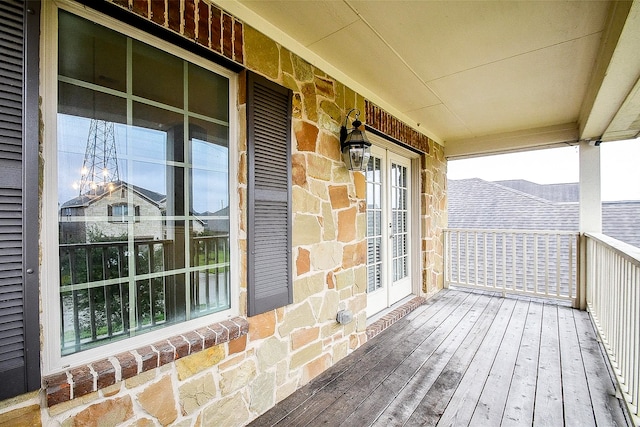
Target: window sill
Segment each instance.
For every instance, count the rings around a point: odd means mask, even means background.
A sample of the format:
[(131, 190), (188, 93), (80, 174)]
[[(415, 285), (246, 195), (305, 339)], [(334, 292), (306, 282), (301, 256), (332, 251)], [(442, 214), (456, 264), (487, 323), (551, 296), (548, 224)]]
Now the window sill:
[(45, 377), (42, 382), (46, 395), (48, 407), (74, 399), (99, 390), (142, 373), (170, 363), (178, 359), (233, 340), (248, 334), (249, 323), (245, 318), (236, 317), (217, 323), (143, 347), (93, 362), (89, 364), (70, 368), (63, 372)]

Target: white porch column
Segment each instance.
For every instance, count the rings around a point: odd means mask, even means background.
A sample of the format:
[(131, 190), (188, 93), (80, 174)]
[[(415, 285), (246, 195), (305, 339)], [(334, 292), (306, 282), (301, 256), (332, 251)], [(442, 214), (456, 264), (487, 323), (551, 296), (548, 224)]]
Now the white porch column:
[(579, 230), (582, 233), (587, 232), (602, 233), (601, 187), (600, 156), (600, 146), (590, 145), (588, 142), (582, 141), (579, 148)]
[[(579, 148), (579, 230), (581, 234), (586, 232), (602, 233), (601, 187), (600, 156), (600, 146), (591, 145), (589, 142), (581, 141)], [(586, 270), (587, 257), (586, 244), (586, 239), (581, 235), (580, 240), (580, 247), (578, 271), (579, 276), (578, 289), (574, 306), (586, 311), (587, 304), (586, 295), (587, 295)]]

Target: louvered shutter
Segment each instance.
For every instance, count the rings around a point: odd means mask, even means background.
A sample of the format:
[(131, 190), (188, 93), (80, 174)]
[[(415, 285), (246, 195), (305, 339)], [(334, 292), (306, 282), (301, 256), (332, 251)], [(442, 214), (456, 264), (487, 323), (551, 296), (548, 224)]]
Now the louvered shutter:
[(291, 114), (292, 94), (290, 90), (252, 73), (247, 73), (247, 99), (248, 211), (248, 315), (252, 316), (292, 303), (291, 255)]
[[(34, 43), (25, 44), (25, 8), (28, 3), (18, 0), (3, 0), (0, 4), (0, 385), (0, 400), (12, 397), (39, 388), (38, 289), (36, 267), (26, 263), (26, 253), (37, 254), (37, 183), (38, 179), (37, 164), (37, 29)], [(35, 47), (35, 77), (25, 73), (25, 52)], [(36, 154), (24, 155), (23, 143), (29, 135), (35, 135), (35, 142), (30, 147)], [(36, 107), (33, 115), (33, 95), (30, 91), (35, 85)], [(32, 189), (34, 180), (36, 184), (34, 193), (27, 197), (27, 189)], [(28, 183), (22, 181), (28, 171), (31, 175)], [(37, 11), (31, 9), (30, 22)], [(27, 125), (26, 121), (35, 117), (35, 121)], [(24, 84), (31, 79), (28, 91)], [(28, 22), (28, 26), (38, 25)], [(32, 211), (27, 213), (27, 206)], [(29, 126), (34, 129), (26, 131)]]

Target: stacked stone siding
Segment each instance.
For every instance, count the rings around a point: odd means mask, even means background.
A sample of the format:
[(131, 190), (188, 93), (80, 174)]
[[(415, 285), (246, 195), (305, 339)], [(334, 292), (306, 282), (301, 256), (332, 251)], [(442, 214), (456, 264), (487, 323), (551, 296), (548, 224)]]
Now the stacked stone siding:
[[(360, 95), (259, 32), (203, 0), (106, 0), (167, 28), (293, 90), (292, 210), (293, 214), (293, 304), (252, 317), (246, 318), (246, 188), (246, 114), (244, 76), (240, 76), (238, 115), (238, 165), (240, 276), (239, 309), (240, 317), (200, 330), (161, 340), (156, 344), (105, 358), (82, 366), (72, 366), (66, 371), (44, 379), (44, 390), (0, 403), (0, 426), (23, 418), (30, 425), (123, 425), (240, 426), (248, 423), (362, 345), (367, 339), (366, 314), (366, 183), (362, 173), (348, 171), (342, 162), (337, 133), (347, 111), (358, 107), (365, 122), (371, 105)], [(442, 230), (446, 223), (446, 164), (442, 147), (385, 114), (385, 128), (377, 128), (422, 151), (420, 192), (422, 292), (411, 306), (415, 307), (443, 286)], [(344, 308), (352, 311), (355, 320), (345, 325), (336, 323), (336, 313)], [(229, 321), (237, 326), (237, 333), (220, 337), (215, 331)]]

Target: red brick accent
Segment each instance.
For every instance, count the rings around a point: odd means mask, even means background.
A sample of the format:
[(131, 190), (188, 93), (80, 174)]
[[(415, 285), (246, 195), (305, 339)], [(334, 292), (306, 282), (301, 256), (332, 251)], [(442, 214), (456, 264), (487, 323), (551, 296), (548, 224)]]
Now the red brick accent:
[(168, 27), (175, 32), (180, 33), (181, 29), (181, 0), (167, 0), (167, 14), (168, 18), (167, 21)]
[(182, 336), (186, 341), (189, 345), (189, 353), (193, 353), (201, 351), (203, 348), (203, 341), (202, 337), (195, 332), (188, 332)]
[(175, 348), (175, 357), (176, 359), (184, 357), (189, 355), (189, 343), (181, 336), (177, 336), (169, 339), (169, 341)]
[[(179, 358), (187, 356), (217, 345), (246, 336), (249, 330), (249, 322), (243, 318), (237, 317), (232, 319), (210, 325), (206, 327), (161, 341), (129, 352), (124, 352), (113, 356), (118, 361), (113, 363), (107, 358), (98, 360), (86, 365), (77, 366), (66, 371), (48, 376), (43, 379), (44, 388), (46, 393), (48, 407), (76, 398), (112, 385), (118, 380), (124, 380), (172, 362)], [(140, 370), (135, 353), (140, 356), (142, 363)]]
[(159, 352), (150, 346), (146, 346), (135, 350), (142, 359), (142, 373), (155, 368), (159, 366), (158, 362), (159, 360)]
[(244, 63), (243, 48), (243, 24), (237, 20), (234, 19), (233, 39), (233, 54), (236, 61), (240, 63)]
[(199, 334), (199, 335), (203, 337), (204, 342), (203, 349), (209, 348), (215, 345), (216, 345), (216, 341), (217, 335), (212, 329), (208, 328), (202, 328), (195, 331)]
[(426, 302), (425, 298), (421, 297), (415, 297), (406, 303), (386, 314), (381, 318), (366, 328), (367, 339), (371, 339), (405, 316)]
[(176, 357), (175, 354), (175, 349), (173, 345), (171, 345), (169, 341), (161, 341), (163, 342), (154, 343), (153, 346), (159, 353), (159, 364), (160, 366), (174, 361)]
[(88, 394), (94, 390), (94, 377), (91, 370), (90, 366), (82, 366), (69, 370), (69, 372), (71, 374), (73, 385), (73, 397), (76, 398)]
[(222, 40), (223, 52), (224, 56), (232, 58), (233, 54), (233, 20), (231, 16), (223, 12), (222, 26), (223, 36)]
[(132, 11), (137, 14), (149, 19), (149, 4), (148, 0), (133, 0)]
[(47, 405), (52, 406), (67, 401), (71, 399), (71, 385), (68, 378), (67, 372), (63, 372), (61, 373), (52, 375), (48, 377), (44, 378), (44, 386), (46, 389)]
[(183, 35), (190, 39), (195, 39), (196, 19), (196, 9), (195, 0), (184, 0), (184, 8), (183, 12), (184, 30)]
[(366, 124), (371, 127), (403, 143), (424, 153), (429, 153), (429, 138), (397, 119), (368, 100), (365, 100), (365, 110)]
[(138, 374), (138, 365), (137, 361), (135, 357), (132, 353), (122, 353), (115, 356), (118, 361), (120, 366), (121, 378), (122, 380), (130, 378)]
[(211, 42), (210, 47), (213, 50), (217, 52), (222, 53), (222, 14), (221, 10), (215, 7), (211, 7), (211, 33), (210, 38)]
[(228, 339), (229, 341), (234, 340), (240, 337), (241, 333), (239, 325), (230, 320), (227, 320), (220, 323), (228, 330)]
[(166, 21), (165, 18), (165, 1), (163, 0), (157, 1), (159, 0), (151, 1), (151, 20), (155, 23), (164, 26)]
[(199, 0), (198, 5), (198, 15), (197, 22), (198, 30), (197, 39), (196, 39), (199, 44), (209, 47), (209, 17), (210, 15), (209, 6), (204, 0)]
[(243, 22), (224, 12), (218, 7), (203, 0), (103, 0), (109, 1), (132, 13), (136, 14), (181, 35), (187, 39), (194, 40), (200, 45), (204, 46), (211, 50), (222, 54), (227, 58), (242, 64), (244, 63), (244, 26)]
[(219, 323), (208, 327), (216, 333), (216, 345), (221, 343), (230, 341), (229, 337), (229, 333), (228, 329), (223, 326), (221, 326), (223, 325)]
[(109, 386), (115, 384), (116, 380), (115, 375), (115, 368), (111, 362), (107, 360), (101, 360), (92, 364), (92, 367), (95, 372), (97, 376), (97, 389), (101, 389)]

